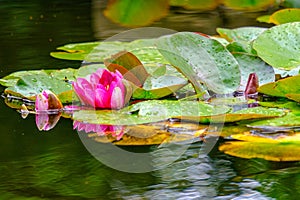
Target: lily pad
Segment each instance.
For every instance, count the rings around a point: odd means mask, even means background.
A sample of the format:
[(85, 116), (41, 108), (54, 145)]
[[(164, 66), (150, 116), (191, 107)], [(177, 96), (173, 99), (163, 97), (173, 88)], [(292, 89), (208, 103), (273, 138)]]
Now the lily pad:
[(189, 10), (203, 10), (207, 11), (208, 10), (212, 10), (216, 8), (219, 4), (218, 1), (212, 0), (171, 0), (170, 3), (171, 6), (179, 6)]
[(287, 97), (288, 94), (300, 94), (300, 75), (295, 76), (291, 77), (290, 77), (276, 81), (276, 82), (265, 84), (258, 88), (258, 92), (266, 94), (271, 96), (286, 97)]
[(247, 132), (243, 134), (232, 135), (232, 137), (241, 141), (226, 142), (218, 148), (227, 154), (234, 156), (245, 158), (260, 158), (273, 161), (300, 161), (300, 154), (298, 150), (300, 150), (300, 133), (298, 132), (291, 135), (284, 135), (282, 134), (278, 137), (272, 137), (253, 135)]
[(106, 110), (82, 110), (75, 112), (73, 116), (74, 120), (79, 121), (85, 122), (93, 124), (118, 125), (132, 125), (149, 123), (161, 121), (166, 120), (172, 118), (179, 118), (184, 119), (190, 116), (209, 116), (223, 113), (228, 112), (231, 108), (224, 106), (213, 106), (205, 103), (193, 101), (182, 101), (160, 100), (150, 100), (135, 104), (129, 107), (124, 108), (118, 111)]
[(75, 78), (77, 70), (72, 68), (65, 68), (67, 69), (56, 70), (52, 69), (54, 70), (48, 69), (50, 70), (36, 70), (22, 71), (14, 72), (0, 79), (0, 84), (6, 87), (10, 87), (16, 85), (19, 79), (20, 79), (25, 76), (32, 75), (32, 76), (47, 75), (54, 77), (59, 80), (68, 80), (72, 81), (76, 79)]
[(236, 90), (240, 83), (240, 72), (238, 64), (230, 52), (228, 52), (222, 44), (215, 40), (198, 34), (186, 32), (181, 32), (168, 36), (164, 36), (158, 39), (157, 44), (159, 50), (166, 59), (174, 66), (185, 75), (198, 91), (200, 93), (204, 91), (199, 84), (199, 80), (205, 84), (212, 91), (223, 94), (230, 93)]
[(220, 36), (226, 39), (230, 42), (236, 41), (237, 42), (250, 42), (257, 38), (260, 34), (266, 30), (267, 30), (267, 28), (255, 27), (243, 27), (239, 28), (232, 29), (222, 28), (217, 28), (217, 32), (221, 35)]
[(275, 76), (274, 69), (259, 58), (255, 56), (251, 56), (243, 54), (233, 54), (239, 64), (241, 72), (241, 85), (239, 89), (243, 91), (244, 91), (248, 80), (249, 74), (253, 73), (257, 73), (259, 81), (259, 85), (265, 84), (267, 83), (274, 82), (275, 78)]
[(263, 0), (265, 1), (257, 0), (223, 0), (224, 5), (227, 7), (237, 10), (264, 10), (269, 7), (274, 5), (275, 4), (275, 0)]
[(164, 75), (165, 76), (155, 77), (151, 76), (147, 78), (142, 88), (136, 87), (134, 89), (133, 95), (132, 97), (136, 99), (158, 99), (169, 95), (172, 94), (178, 90), (186, 85), (187, 83), (186, 79), (174, 76)]
[(259, 22), (268, 23), (272, 23), (270, 20), (271, 15), (262, 15), (264, 16), (259, 16), (256, 20)]
[[(17, 81), (16, 84), (5, 89), (5, 94), (9, 94), (13, 96), (18, 96), (34, 100), (36, 95), (40, 93), (44, 90), (50, 90), (55, 94), (59, 96), (61, 94), (67, 91), (73, 92), (72, 91), (72, 85), (69, 83), (63, 80), (58, 79), (54, 77), (52, 77), (45, 73), (42, 73), (38, 75), (28, 75), (24, 76)], [(64, 103), (72, 102), (72, 99), (59, 99)]]
[(139, 40), (135, 40), (131, 42), (109, 41), (80, 43), (68, 44), (57, 48), (58, 52), (51, 52), (50, 55), (56, 58), (70, 60), (83, 60), (89, 62), (102, 62), (106, 59), (111, 57), (110, 56), (118, 53), (121, 51), (128, 51), (132, 53), (144, 64), (148, 63), (152, 63), (156, 65), (159, 63), (164, 64), (168, 64), (168, 63), (155, 47), (155, 39), (141, 39)]
[(257, 52), (258, 56), (270, 65), (276, 68), (290, 70), (299, 66), (300, 64), (300, 57), (299, 59), (300, 51), (300, 36), (299, 38), (300, 30), (300, 22), (296, 22), (292, 23), (288, 23), (276, 26), (269, 29), (265, 31), (255, 39), (253, 43), (253, 47)]
[[(275, 118), (284, 116), (286, 113), (284, 110), (280, 109), (269, 108), (259, 107), (255, 107), (253, 108), (247, 108), (237, 111), (231, 113), (227, 113), (223, 115), (215, 115), (208, 118), (206, 119), (210, 122), (219, 123), (229, 123), (242, 121), (247, 120), (255, 120), (269, 118)], [(204, 121), (204, 117), (202, 117), (202, 121)]]
[(142, 1), (138, 1), (133, 4), (131, 0), (115, 0), (113, 1), (109, 1), (107, 7), (104, 11), (104, 15), (111, 20), (116, 23), (120, 24), (124, 26), (133, 27), (143, 26), (148, 25), (157, 20), (163, 17), (168, 13), (169, 5), (169, 0), (160, 0)]
[(293, 113), (287, 113), (287, 115), (283, 116), (283, 117), (271, 119), (262, 120), (248, 124), (251, 126), (300, 126), (300, 115), (292, 112)]
[(231, 29), (221, 28), (217, 28), (217, 32), (221, 35), (220, 36), (226, 39), (231, 43), (226, 46), (226, 47), (229, 51), (233, 53), (237, 53), (256, 56), (256, 52), (253, 48), (252, 45), (252, 41), (257, 38), (260, 34), (266, 30), (268, 30), (266, 28), (254, 27), (240, 27), (242, 28)]
[(300, 20), (300, 9), (296, 8), (286, 8), (288, 9), (283, 9), (278, 11), (274, 13), (270, 16), (270, 21), (275, 24), (282, 24), (292, 22), (299, 22)]
[(234, 142), (227, 142), (220, 146), (218, 150), (222, 151), (227, 154), (238, 157), (251, 159), (249, 158), (261, 158), (266, 160), (275, 161), (299, 161), (300, 159), (300, 143), (299, 141), (293, 142), (276, 142), (272, 143), (256, 142), (250, 142), (236, 141)]
[(295, 101), (300, 102), (300, 94), (287, 94), (286, 97), (290, 99)]

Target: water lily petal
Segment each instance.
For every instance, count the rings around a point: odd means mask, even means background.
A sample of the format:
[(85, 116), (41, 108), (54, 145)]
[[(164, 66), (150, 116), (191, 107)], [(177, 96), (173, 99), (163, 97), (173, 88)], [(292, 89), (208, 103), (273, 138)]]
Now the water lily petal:
[(102, 85), (99, 85), (97, 89), (95, 91), (95, 107), (98, 108), (110, 108), (110, 103), (109, 105), (110, 99), (110, 95), (108, 95), (108, 93), (105, 88), (104, 89)]
[(124, 95), (119, 87), (115, 87), (112, 93), (111, 100), (111, 108), (114, 109), (119, 109), (123, 107), (124, 105)]
[(35, 110), (38, 111), (44, 111), (48, 110), (48, 95), (44, 95), (42, 92), (40, 95), (39, 93), (36, 97), (35, 106)]

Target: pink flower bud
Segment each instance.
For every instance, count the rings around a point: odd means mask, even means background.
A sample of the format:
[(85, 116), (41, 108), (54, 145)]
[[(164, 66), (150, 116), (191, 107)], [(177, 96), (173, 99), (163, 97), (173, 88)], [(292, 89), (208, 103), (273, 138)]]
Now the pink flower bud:
[(44, 90), (44, 91), (36, 96), (35, 106), (35, 110), (38, 111), (39, 111), (58, 110), (63, 108), (63, 106), (61, 102), (55, 94), (48, 90)]
[(43, 130), (47, 131), (51, 129), (56, 125), (60, 118), (61, 114), (61, 110), (63, 107), (63, 105), (55, 94), (48, 90), (44, 90), (44, 91), (36, 96), (35, 106), (36, 114), (36, 123), (37, 127), (40, 131)]
[(257, 93), (257, 89), (259, 86), (259, 81), (258, 77), (256, 73), (253, 73), (249, 74), (249, 76), (245, 91), (245, 96), (251, 95)]

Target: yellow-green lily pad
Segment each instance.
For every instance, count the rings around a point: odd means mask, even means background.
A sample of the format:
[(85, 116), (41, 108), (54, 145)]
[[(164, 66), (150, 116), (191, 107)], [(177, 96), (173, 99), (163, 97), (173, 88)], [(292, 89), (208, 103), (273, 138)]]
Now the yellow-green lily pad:
[(287, 97), (288, 93), (289, 94), (295, 95), (300, 94), (300, 75), (295, 76), (291, 77), (290, 77), (276, 81), (276, 82), (269, 83), (261, 86), (258, 88), (258, 92), (272, 96), (283, 97)]
[(242, 141), (234, 141), (226, 142), (220, 146), (219, 145), (219, 150), (227, 154), (238, 157), (246, 158), (250, 159), (251, 158), (260, 158), (273, 161), (300, 161), (300, 133), (298, 132), (292, 135), (287, 136), (285, 135), (279, 136), (276, 138), (272, 138), (252, 135), (247, 132), (245, 134), (241, 134), (233, 135), (232, 137)]

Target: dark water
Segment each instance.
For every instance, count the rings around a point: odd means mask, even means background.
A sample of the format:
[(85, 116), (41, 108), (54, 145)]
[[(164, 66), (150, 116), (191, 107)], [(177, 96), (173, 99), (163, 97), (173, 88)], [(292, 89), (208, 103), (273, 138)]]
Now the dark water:
[[(72, 130), (72, 121), (63, 118), (54, 129), (48, 132), (39, 132), (35, 126), (34, 115), (22, 120), (19, 113), (5, 105), (3, 101), (0, 101), (1, 138), (0, 143), (0, 199), (148, 199), (278, 199), (297, 199), (300, 195), (300, 166), (298, 162), (284, 163), (270, 162), (258, 159), (246, 160), (225, 155), (215, 149), (208, 155), (200, 154), (202, 143), (196, 143), (192, 145), (173, 163), (165, 168), (160, 168), (154, 171), (145, 173), (128, 173), (116, 170), (106, 166), (93, 157), (85, 148), (76, 131)], [(52, 0), (48, 1), (37, 0), (25, 1), (16, 1), (0, 0), (0, 76), (2, 77), (12, 72), (20, 70), (74, 67), (80, 67), (81, 62), (58, 60), (50, 57), (49, 53), (57, 47), (67, 43), (92, 41), (107, 38), (126, 29), (109, 22), (102, 16), (100, 8), (105, 7), (105, 2), (99, 1), (87, 1), (83, 0), (67, 1)], [(263, 25), (255, 23), (255, 17), (264, 13), (248, 13), (215, 11), (208, 13), (189, 12), (173, 9), (167, 18), (155, 23), (154, 26), (169, 28), (179, 31), (197, 31), (214, 35), (216, 27), (236, 27), (254, 25)], [(157, 147), (140, 147), (129, 150), (137, 152), (144, 151), (150, 152)]]

